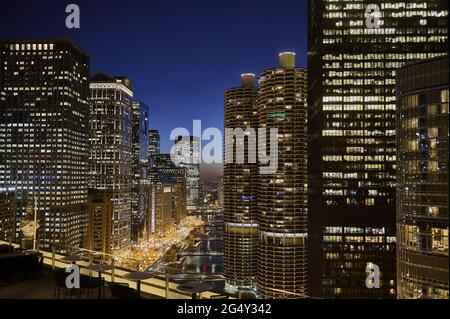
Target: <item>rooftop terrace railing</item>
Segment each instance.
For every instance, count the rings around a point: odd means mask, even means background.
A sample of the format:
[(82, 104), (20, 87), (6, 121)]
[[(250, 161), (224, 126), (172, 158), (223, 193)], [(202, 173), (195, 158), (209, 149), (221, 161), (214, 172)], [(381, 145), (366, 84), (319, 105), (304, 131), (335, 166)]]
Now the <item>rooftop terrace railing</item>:
[[(80, 268), (80, 273), (89, 276), (97, 276), (99, 272), (93, 271), (88, 269), (89, 265), (96, 263), (102, 263), (93, 256), (103, 256), (103, 260), (110, 258), (110, 264), (113, 266), (111, 270), (102, 272), (102, 276), (106, 282), (126, 283), (131, 287), (135, 287), (136, 283), (123, 277), (129, 273), (140, 269), (126, 269), (115, 264), (118, 259), (125, 259), (139, 264), (139, 261), (129, 258), (102, 253), (82, 248), (62, 245), (58, 247), (70, 252), (70, 254), (65, 254), (57, 253), (57, 246), (55, 245), (51, 252), (40, 250), (44, 258), (44, 264), (54, 269), (62, 269), (67, 267), (72, 263), (64, 260), (65, 257), (71, 254), (85, 257), (76, 263)], [(215, 281), (221, 281), (225, 279), (222, 275), (210, 275), (188, 272), (181, 272), (180, 269), (165, 266), (162, 268), (156, 266), (156, 270), (148, 271), (154, 278), (141, 281), (141, 292), (167, 299), (192, 299), (192, 295), (178, 291), (177, 287), (180, 283), (175, 282), (175, 280), (190, 282), (197, 281), (211, 283)], [(313, 297), (307, 295), (276, 289), (270, 289), (270, 290), (295, 298), (309, 299)], [(208, 299), (218, 294), (211, 291), (201, 293), (200, 298), (204, 299)], [(8, 244), (17, 248), (21, 248), (17, 244), (5, 242), (0, 240), (0, 244)]]
[[(87, 268), (92, 264), (103, 263), (94, 257), (101, 255), (104, 261), (110, 259), (110, 264), (114, 267), (110, 270), (102, 272), (102, 276), (106, 282), (126, 283), (131, 287), (136, 287), (136, 282), (124, 278), (125, 275), (131, 272), (140, 270), (138, 269), (127, 269), (116, 265), (117, 259), (126, 259), (133, 262), (139, 262), (138, 260), (96, 252), (91, 250), (75, 247), (67, 246), (63, 246), (65, 251), (69, 251), (70, 254), (62, 254), (57, 252), (63, 245), (55, 245), (51, 252), (42, 250), (38, 251), (44, 256), (44, 264), (54, 269), (62, 269), (67, 267), (72, 263), (64, 260), (64, 257), (72, 254), (82, 256), (81, 260), (75, 263), (80, 267), (80, 273), (89, 276), (96, 276), (98, 273)], [(191, 299), (192, 295), (187, 293), (183, 293), (177, 290), (178, 283), (174, 280), (212, 282), (225, 279), (220, 275), (208, 275), (186, 272), (182, 272), (176, 268), (166, 267), (162, 270), (147, 271), (155, 277), (142, 281), (140, 286), (141, 292), (167, 299)], [(212, 292), (204, 292), (199, 296), (204, 299), (209, 299), (213, 296), (219, 294)], [(17, 248), (21, 248), (17, 244), (0, 241), (0, 244), (9, 244)]]

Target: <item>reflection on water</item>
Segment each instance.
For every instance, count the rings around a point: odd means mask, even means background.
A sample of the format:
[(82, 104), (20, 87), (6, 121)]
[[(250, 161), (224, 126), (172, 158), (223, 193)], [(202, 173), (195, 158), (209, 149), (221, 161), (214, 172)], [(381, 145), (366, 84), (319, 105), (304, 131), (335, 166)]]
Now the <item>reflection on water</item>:
[(223, 256), (187, 256), (184, 263), (183, 268), (183, 272), (193, 272), (207, 274), (221, 274), (223, 271)]
[[(200, 243), (196, 252), (204, 253), (204, 255), (190, 256), (186, 256), (182, 268), (182, 272), (197, 273), (207, 275), (221, 275), (223, 272), (223, 254), (222, 256), (223, 248), (223, 223), (221, 216), (207, 217), (207, 223), (205, 230), (206, 235), (200, 239)], [(213, 290), (220, 293), (224, 287), (224, 281), (218, 281), (213, 283)]]
[(223, 250), (223, 240), (203, 240), (199, 246), (199, 250), (204, 252), (208, 252), (212, 251), (215, 252), (222, 252)]

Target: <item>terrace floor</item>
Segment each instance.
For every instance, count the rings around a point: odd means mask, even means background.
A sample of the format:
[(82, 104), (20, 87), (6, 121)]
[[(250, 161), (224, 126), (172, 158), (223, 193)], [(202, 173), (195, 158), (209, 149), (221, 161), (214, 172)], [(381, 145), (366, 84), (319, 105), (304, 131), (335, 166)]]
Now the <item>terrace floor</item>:
[[(10, 284), (0, 283), (0, 299), (53, 299), (55, 288), (54, 278), (51, 269), (45, 267), (43, 278), (20, 280)], [(73, 298), (91, 299), (95, 299), (98, 295), (98, 289), (93, 289), (89, 298), (84, 290), (80, 297), (75, 297)], [(142, 292), (141, 295), (141, 299), (161, 299), (161, 297), (155, 296)], [(107, 284), (104, 288), (105, 290), (105, 299), (111, 299), (111, 293)], [(60, 292), (60, 299), (71, 298), (70, 293), (66, 296), (64, 292)], [(132, 288), (136, 288), (133, 285)]]

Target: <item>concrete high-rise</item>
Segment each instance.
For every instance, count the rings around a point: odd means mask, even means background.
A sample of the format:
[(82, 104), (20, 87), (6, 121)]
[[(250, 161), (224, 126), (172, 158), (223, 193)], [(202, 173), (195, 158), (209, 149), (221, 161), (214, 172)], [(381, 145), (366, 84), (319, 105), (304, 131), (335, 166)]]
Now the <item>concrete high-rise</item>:
[(87, 215), (87, 236), (85, 248), (107, 254), (111, 254), (112, 216), (113, 211), (112, 196), (112, 191), (104, 189), (90, 189), (88, 192)]
[[(409, 61), (434, 57), (444, 54), (448, 48), (447, 22), (448, 16), (448, 2), (439, 0), (415, 1), (365, 1), (352, 2), (341, 0), (332, 1), (312, 0), (308, 2), (309, 8), (308, 60), (309, 78), (309, 120), (309, 172), (310, 176), (309, 217), (309, 289), (312, 296), (330, 298), (396, 298), (395, 242), (396, 134), (396, 98), (395, 85), (397, 69)], [(379, 266), (381, 277), (381, 287), (377, 289), (366, 288), (367, 266)]]
[(88, 165), (89, 98), (89, 55), (67, 39), (27, 39), (25, 40), (0, 40), (0, 188), (13, 189), (17, 200), (16, 209), (18, 227), (22, 217), (26, 216), (26, 207), (36, 203), (39, 226), (38, 238), (41, 248), (49, 249), (53, 245), (59, 250), (65, 250), (65, 246), (81, 246), (85, 237)]
[(113, 77), (100, 73), (93, 76), (90, 81), (91, 98), (90, 103), (91, 107), (90, 122), (91, 127), (90, 146), (90, 185), (90, 189), (110, 190), (112, 195), (112, 249), (119, 249), (129, 245), (131, 238), (131, 226), (132, 218), (131, 214), (132, 188), (132, 105), (133, 91), (130, 81), (123, 77)]
[[(259, 293), (265, 298), (303, 298), (307, 293), (307, 220), (308, 216), (307, 197), (308, 186), (307, 173), (307, 74), (306, 70), (296, 67), (295, 62), (296, 58), (295, 53), (286, 52), (279, 55), (280, 63), (279, 67), (262, 72), (259, 77), (258, 100), (258, 114), (259, 126), (266, 129), (269, 136), (269, 129), (278, 129), (278, 170), (271, 174), (259, 174), (258, 206), (260, 211), (260, 236), (257, 278)], [(267, 138), (266, 150), (270, 149), (270, 139)]]
[(448, 182), (449, 131), (449, 63), (448, 56), (409, 64), (397, 71), (397, 225), (397, 276), (399, 298), (438, 298), (449, 299), (448, 208), (449, 191)]
[[(229, 141), (225, 139), (225, 147), (233, 150), (233, 160), (224, 164), (223, 183), (223, 210), (225, 226), (224, 239), (224, 274), (226, 278), (226, 290), (233, 292), (240, 288), (250, 288), (256, 285), (258, 248), (259, 242), (259, 219), (257, 203), (258, 181), (258, 165), (256, 161), (249, 162), (249, 153), (252, 149), (249, 144), (250, 136), (256, 137), (256, 132), (258, 127), (257, 92), (255, 85), (255, 74), (243, 74), (241, 86), (227, 90), (224, 99), (224, 128), (236, 131), (241, 129), (240, 135), (236, 134)], [(244, 145), (244, 163), (238, 163), (236, 155), (237, 150)], [(247, 148), (245, 142), (247, 136)], [(247, 130), (248, 135), (244, 135)]]

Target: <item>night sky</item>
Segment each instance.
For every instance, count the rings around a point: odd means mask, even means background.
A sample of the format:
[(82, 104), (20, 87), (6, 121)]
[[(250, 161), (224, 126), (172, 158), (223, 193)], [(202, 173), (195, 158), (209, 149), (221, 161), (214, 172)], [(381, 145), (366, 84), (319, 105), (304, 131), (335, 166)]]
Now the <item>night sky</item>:
[[(16, 1), (0, 0), (0, 38), (35, 38), (68, 37), (91, 55), (91, 74), (100, 71), (113, 75), (130, 77), (136, 97), (150, 106), (150, 128), (159, 129), (161, 133), (162, 152), (169, 152), (172, 142), (168, 139), (172, 128), (184, 127), (192, 131), (192, 120), (201, 119), (203, 127), (223, 128), (223, 94), (226, 89), (240, 85), (240, 74), (250, 72), (258, 74), (262, 70), (277, 66), (279, 51), (297, 51), (297, 65), (306, 68), (307, 48), (307, 15), (306, 0), (108, 0), (38, 0)], [(65, 26), (65, 7), (72, 2), (79, 5), (81, 13), (81, 28), (68, 30)], [(202, 170), (202, 178), (208, 180), (214, 179), (218, 169), (210, 167)]]

